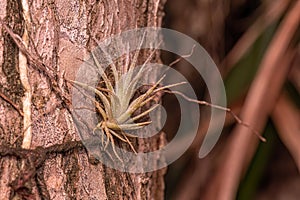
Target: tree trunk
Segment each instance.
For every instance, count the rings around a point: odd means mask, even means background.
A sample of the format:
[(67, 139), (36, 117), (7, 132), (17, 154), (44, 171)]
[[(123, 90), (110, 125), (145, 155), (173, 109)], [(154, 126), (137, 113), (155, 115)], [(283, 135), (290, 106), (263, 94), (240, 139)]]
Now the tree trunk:
[[(41, 57), (37, 58), (47, 67), (45, 71), (36, 69), (25, 53), (20, 50), (11, 36), (3, 26), (0, 32), (0, 60), (1, 64), (0, 73), (0, 127), (1, 145), (7, 145), (11, 147), (27, 149), (34, 149), (38, 146), (46, 147), (80, 139), (70, 114), (63, 104), (62, 99), (58, 98), (55, 88), (63, 88), (59, 84), (62, 77), (73, 80), (81, 61), (88, 52), (96, 47), (95, 38), (99, 40), (126, 30), (140, 27), (161, 25), (163, 1), (155, 0), (136, 0), (132, 1), (110, 0), (73, 0), (69, 1), (59, 0), (24, 0), (20, 1), (0, 0), (0, 19), (16, 34), (22, 38), (24, 45), (28, 47), (28, 51)], [(0, 161), (0, 189), (1, 199), (132, 199), (163, 199), (164, 182), (163, 177), (166, 169), (140, 174), (131, 174), (115, 170), (100, 164), (91, 164), (87, 152), (80, 147), (73, 150), (47, 156), (42, 166), (33, 166), (39, 169), (25, 185), (20, 188), (13, 189), (12, 183), (22, 172), (26, 171), (26, 160), (21, 156), (3, 156)], [(164, 143), (163, 137), (149, 139), (147, 148), (152, 149)], [(59, 85), (52, 85), (44, 73), (52, 70), (58, 73), (52, 76)], [(46, 191), (41, 183), (44, 182), (49, 194), (41, 194)], [(65, 90), (64, 94), (68, 97), (69, 91)], [(29, 159), (29, 163), (38, 161)], [(157, 74), (151, 72), (151, 77)], [(38, 181), (42, 177), (44, 181)]]

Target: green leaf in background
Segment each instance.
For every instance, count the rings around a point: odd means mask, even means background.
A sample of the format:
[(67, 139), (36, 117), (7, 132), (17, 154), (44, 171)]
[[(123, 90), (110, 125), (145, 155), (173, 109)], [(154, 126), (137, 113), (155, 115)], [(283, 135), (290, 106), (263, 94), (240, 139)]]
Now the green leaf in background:
[(269, 44), (276, 30), (277, 24), (275, 24), (268, 27), (264, 33), (259, 37), (253, 45), (238, 63), (232, 69), (225, 79), (225, 85), (227, 97), (229, 104), (236, 100), (240, 97), (244, 95), (249, 87), (258, 69), (260, 63)]

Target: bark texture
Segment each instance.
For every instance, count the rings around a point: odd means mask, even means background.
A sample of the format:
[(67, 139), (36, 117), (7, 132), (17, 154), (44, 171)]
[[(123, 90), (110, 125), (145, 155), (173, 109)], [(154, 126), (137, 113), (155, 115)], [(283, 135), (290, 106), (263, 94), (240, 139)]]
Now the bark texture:
[[(0, 18), (17, 34), (22, 38), (28, 33), (28, 48), (30, 52), (38, 52), (41, 60), (45, 65), (59, 74), (55, 77), (59, 83), (64, 72), (66, 78), (73, 79), (81, 63), (77, 58), (84, 59), (85, 55), (97, 45), (92, 38), (99, 40), (122, 31), (145, 26), (160, 26), (163, 14), (162, 9), (164, 2), (157, 0), (74, 0), (70, 1), (58, 0), (28, 0), (29, 12), (26, 16), (26, 1), (17, 1), (5, 0), (0, 2)], [(24, 134), (27, 130), (23, 117), (24, 106), (29, 106), (31, 112), (29, 116), (32, 122), (30, 131), (32, 135), (30, 146), (31, 150), (38, 146), (48, 147), (54, 144), (59, 144), (73, 140), (79, 140), (70, 115), (52, 90), (49, 82), (42, 73), (27, 65), (27, 75), (30, 85), (29, 91), (24, 87), (20, 73), (20, 51), (12, 39), (2, 26), (0, 33), (0, 93), (12, 102), (7, 102), (4, 98), (0, 98), (0, 131), (1, 143), (16, 147), (21, 147), (24, 139)], [(106, 167), (101, 164), (90, 164), (86, 151), (82, 150), (74, 150), (74, 151), (62, 154), (58, 154), (47, 159), (42, 171), (51, 199), (163, 199), (164, 182), (163, 177), (165, 169), (143, 174), (133, 174), (123, 173)], [(9, 184), (15, 178), (22, 168), (22, 160), (11, 157), (3, 157), (0, 161), (0, 189), (1, 199), (16, 198), (22, 198), (17, 194), (13, 194)], [(163, 144), (165, 138), (161, 136), (139, 143), (139, 149), (154, 149)], [(35, 199), (40, 199), (38, 193), (40, 189), (34, 180), (28, 185)], [(31, 94), (30, 105), (24, 104), (27, 91)], [(67, 96), (68, 91), (64, 91)]]

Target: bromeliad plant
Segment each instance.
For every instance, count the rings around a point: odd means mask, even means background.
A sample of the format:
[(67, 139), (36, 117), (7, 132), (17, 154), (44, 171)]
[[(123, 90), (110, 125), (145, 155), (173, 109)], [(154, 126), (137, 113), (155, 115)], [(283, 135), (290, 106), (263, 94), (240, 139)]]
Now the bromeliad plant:
[[(136, 65), (140, 51), (136, 51), (131, 62), (129, 62), (129, 55), (126, 56), (125, 66), (117, 67), (113, 62), (110, 66), (110, 70), (112, 74), (112, 78), (107, 75), (100, 64), (96, 56), (92, 51), (91, 55), (92, 57), (98, 72), (103, 80), (104, 87), (93, 87), (77, 81), (70, 81), (73, 83), (81, 87), (94, 93), (100, 100), (100, 102), (93, 100), (97, 111), (100, 115), (102, 120), (96, 126), (92, 132), (100, 131), (102, 139), (102, 143), (105, 148), (111, 143), (113, 151), (119, 160), (122, 160), (117, 153), (115, 147), (114, 137), (119, 139), (124, 142), (129, 144), (132, 150), (137, 153), (132, 144), (128, 138), (134, 138), (138, 136), (128, 133), (128, 131), (140, 129), (152, 123), (151, 121), (136, 122), (141, 120), (152, 111), (160, 105), (156, 104), (150, 106), (144, 111), (134, 116), (133, 115), (136, 111), (146, 105), (151, 105), (150, 102), (155, 98), (157, 93), (169, 88), (186, 83), (182, 82), (161, 87), (160, 84), (165, 76), (163, 76), (154, 84), (148, 87), (147, 91), (136, 98), (133, 98), (138, 88), (140, 82), (147, 71), (147, 66), (156, 51), (152, 51), (150, 55), (144, 63), (138, 70)], [(105, 145), (104, 144), (104, 134), (105, 134), (107, 139)]]

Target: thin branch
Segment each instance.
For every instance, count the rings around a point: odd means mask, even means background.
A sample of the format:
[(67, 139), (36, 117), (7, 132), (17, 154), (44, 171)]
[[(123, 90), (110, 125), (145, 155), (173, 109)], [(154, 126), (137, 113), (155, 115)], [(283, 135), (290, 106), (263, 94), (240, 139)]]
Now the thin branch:
[(171, 67), (180, 62), (183, 58), (187, 58), (191, 56), (192, 56), (192, 55), (194, 51), (195, 46), (195, 44), (192, 48), (191, 52), (189, 54), (180, 56), (180, 57), (175, 60), (168, 65), (170, 67)]
[(224, 111), (230, 114), (235, 120), (239, 125), (246, 127), (254, 133), (262, 142), (266, 142), (266, 139), (262, 136), (260, 135), (259, 131), (255, 130), (252, 126), (247, 123), (246, 123), (240, 118), (229, 108), (224, 107), (217, 105), (212, 104), (205, 101), (196, 100), (191, 98), (190, 98), (184, 94), (180, 92), (176, 91), (169, 91), (165, 90), (165, 93), (176, 94), (180, 95), (181, 96), (188, 101), (195, 103), (213, 108)]
[(0, 91), (0, 97), (5, 101), (11, 105), (23, 118), (24, 114), (18, 106), (9, 98), (2, 93)]

